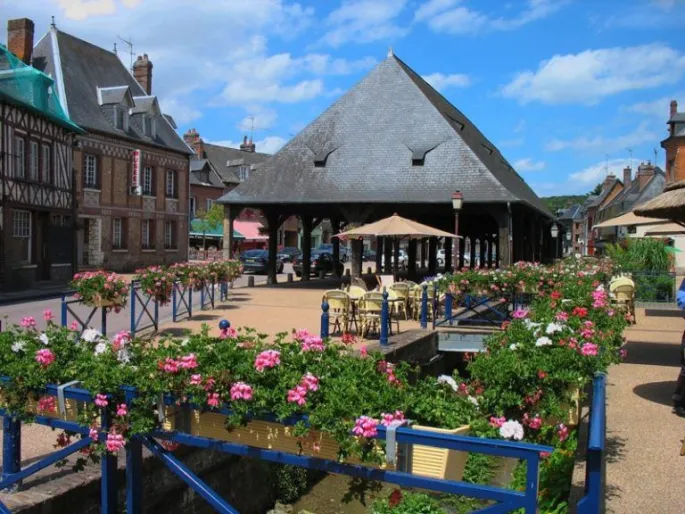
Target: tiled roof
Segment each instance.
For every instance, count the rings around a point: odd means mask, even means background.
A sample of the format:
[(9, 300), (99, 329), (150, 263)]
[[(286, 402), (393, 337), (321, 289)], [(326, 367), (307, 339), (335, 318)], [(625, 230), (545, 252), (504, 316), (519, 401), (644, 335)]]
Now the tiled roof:
[(552, 218), (551, 212), (497, 150), (469, 120), (417, 74), (395, 56), (390, 56), (371, 71), (368, 75), (298, 134), (268, 161), (251, 173), (250, 178), (223, 197), (221, 201), (238, 204), (356, 202), (450, 203), (452, 191), (461, 190), (467, 203), (521, 202)]
[(209, 161), (206, 159), (191, 158), (190, 163), (190, 185), (200, 185), (216, 187), (224, 187), (224, 183)]
[(238, 171), (240, 165), (248, 165), (252, 168), (268, 160), (272, 155), (256, 152), (248, 152), (233, 148), (206, 143), (202, 143), (205, 151), (205, 158), (210, 161), (214, 168), (221, 177), (224, 183), (240, 183)]

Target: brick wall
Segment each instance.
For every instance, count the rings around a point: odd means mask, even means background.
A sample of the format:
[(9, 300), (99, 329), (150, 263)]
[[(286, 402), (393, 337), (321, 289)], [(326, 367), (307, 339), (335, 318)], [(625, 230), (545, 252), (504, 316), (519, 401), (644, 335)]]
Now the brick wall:
[(196, 211), (207, 211), (207, 199), (218, 200), (224, 193), (225, 189), (220, 187), (214, 187), (192, 184), (190, 187), (190, 196), (195, 198), (196, 206)]
[(666, 173), (667, 183), (678, 182), (676, 181), (685, 180), (685, 137), (674, 137), (663, 142), (662, 145), (666, 151)]

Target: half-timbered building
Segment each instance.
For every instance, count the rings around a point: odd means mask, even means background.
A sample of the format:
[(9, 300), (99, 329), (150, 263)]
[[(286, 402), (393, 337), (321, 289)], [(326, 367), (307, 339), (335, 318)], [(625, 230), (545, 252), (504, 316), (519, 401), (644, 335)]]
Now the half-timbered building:
[[(0, 290), (25, 290), (44, 283), (66, 283), (73, 275), (75, 266), (74, 235), (75, 208), (72, 151), (75, 134), (81, 130), (64, 114), (56, 95), (52, 79), (16, 57), (4, 46), (0, 44), (0, 176), (2, 183), (2, 201), (0, 205)], [(25, 20), (14, 20), (14, 25), (33, 30), (33, 23)], [(26, 53), (18, 52), (20, 57), (28, 60)]]

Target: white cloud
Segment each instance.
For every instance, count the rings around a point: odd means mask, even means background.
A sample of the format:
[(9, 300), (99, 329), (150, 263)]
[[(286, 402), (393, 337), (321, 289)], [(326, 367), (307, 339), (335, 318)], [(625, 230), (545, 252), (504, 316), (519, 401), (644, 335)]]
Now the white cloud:
[(612, 173), (621, 180), (624, 168), (631, 165), (631, 159), (610, 159), (610, 160), (597, 163), (569, 175), (569, 182), (574, 183), (579, 187), (592, 187), (603, 181), (607, 174)]
[(658, 140), (658, 135), (649, 129), (649, 124), (646, 122), (642, 122), (631, 132), (620, 136), (608, 137), (599, 135), (593, 137), (583, 136), (570, 140), (553, 139), (548, 142), (545, 148), (549, 151), (558, 151), (567, 149), (585, 151), (601, 151), (607, 153), (611, 153), (615, 151), (626, 151), (626, 149), (648, 142), (654, 142)]
[(472, 9), (463, 5), (461, 0), (430, 0), (420, 5), (415, 12), (414, 21), (426, 22), (431, 29), (436, 32), (458, 35), (470, 35), (487, 31), (503, 31), (516, 29), (531, 22), (547, 17), (563, 7), (567, 0), (527, 0), (525, 8), (514, 17), (499, 17)]
[(202, 115), (201, 111), (193, 107), (191, 103), (181, 101), (177, 98), (173, 97), (167, 97), (161, 101), (161, 109), (163, 113), (172, 116), (177, 125), (184, 125), (200, 118)]
[(64, 14), (69, 18), (75, 20), (83, 20), (93, 16), (100, 16), (115, 13), (116, 7), (114, 0), (58, 0), (59, 5), (64, 9)]
[(685, 92), (681, 92), (669, 96), (665, 96), (655, 100), (644, 102), (640, 102), (630, 105), (622, 106), (621, 110), (625, 112), (630, 112), (661, 119), (665, 122), (670, 118), (670, 102), (675, 99), (681, 106), (685, 106)]
[(295, 103), (314, 98), (322, 94), (324, 90), (323, 82), (320, 80), (304, 80), (290, 86), (286, 86), (278, 83), (269, 83), (257, 88), (253, 82), (248, 79), (238, 79), (229, 83), (223, 91), (222, 96), (228, 104), (241, 105), (252, 102), (270, 102)]
[(432, 86), (437, 90), (442, 91), (450, 87), (458, 87), (462, 88), (467, 87), (471, 84), (471, 80), (469, 76), (465, 74), (445, 74), (438, 72), (428, 75), (424, 75), (423, 78)]
[(536, 161), (530, 158), (524, 158), (513, 163), (513, 168), (518, 171), (539, 171), (545, 169), (546, 165), (545, 161)]
[(513, 131), (515, 133), (521, 133), (525, 132), (527, 124), (525, 119), (521, 119), (514, 128)]
[(248, 115), (238, 124), (238, 128), (242, 131), (250, 131), (253, 127), (256, 131), (270, 129), (276, 123), (278, 116), (276, 111), (272, 109), (256, 105), (246, 107)]
[(538, 101), (548, 104), (576, 103), (590, 105), (595, 104), (607, 96), (627, 91), (650, 88), (678, 82), (685, 73), (685, 55), (671, 47), (658, 43), (648, 45), (592, 50), (587, 50), (577, 54), (557, 55), (540, 63), (536, 71), (528, 70), (520, 73), (502, 89), (502, 94), (507, 97), (514, 98), (525, 104), (532, 101)]
[(397, 26), (396, 19), (405, 7), (407, 0), (343, 0), (341, 6), (329, 14), (325, 23), (328, 29), (325, 35), (320, 39), (320, 43), (334, 47), (338, 47), (348, 42), (365, 43), (399, 37), (407, 33), (409, 29)]
[[(268, 136), (261, 140), (255, 140), (255, 150), (258, 152), (272, 154), (278, 151), (288, 141), (280, 136)], [(243, 141), (221, 140), (219, 141), (205, 141), (208, 143), (223, 146), (234, 148), (239, 148)]]

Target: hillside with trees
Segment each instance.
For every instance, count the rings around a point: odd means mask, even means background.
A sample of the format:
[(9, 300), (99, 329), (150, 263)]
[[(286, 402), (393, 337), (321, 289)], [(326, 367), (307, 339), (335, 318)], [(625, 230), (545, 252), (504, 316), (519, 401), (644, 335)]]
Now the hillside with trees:
[(601, 193), (602, 185), (601, 183), (588, 193), (583, 195), (567, 195), (543, 197), (542, 200), (545, 201), (550, 210), (555, 213), (560, 209), (564, 209), (573, 204), (583, 204), (589, 195), (597, 195)]

